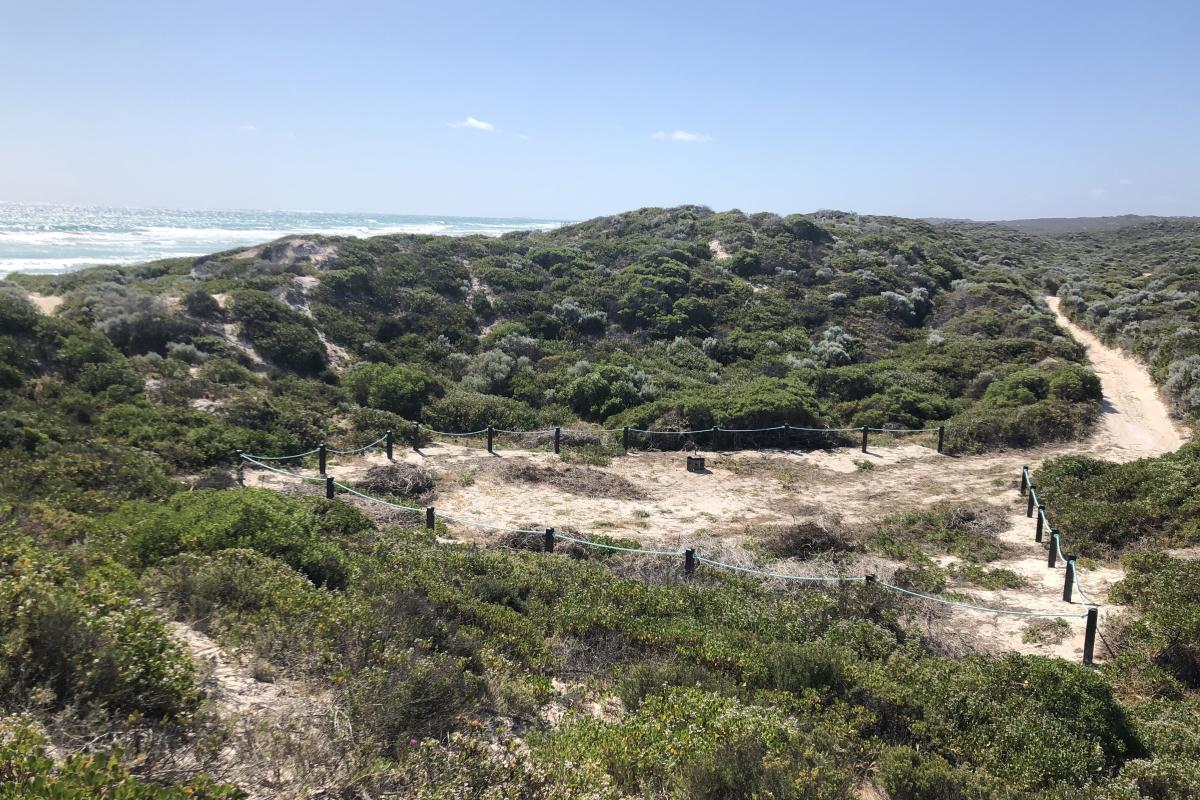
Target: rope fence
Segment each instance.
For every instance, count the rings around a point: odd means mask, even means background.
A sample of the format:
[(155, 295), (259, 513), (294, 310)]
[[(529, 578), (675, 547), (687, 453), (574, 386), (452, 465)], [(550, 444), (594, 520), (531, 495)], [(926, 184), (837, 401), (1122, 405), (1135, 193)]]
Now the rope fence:
[[(851, 434), (860, 434), (862, 453), (868, 453), (869, 434), (900, 435), (937, 433), (937, 452), (944, 453), (946, 429), (945, 425), (934, 428), (822, 427), (795, 426), (788, 423), (760, 428), (723, 428), (718, 426), (698, 429), (644, 429), (628, 426), (613, 429), (560, 427), (525, 430), (502, 429), (491, 426), (476, 431), (460, 432), (441, 431), (414, 421), (407, 428), (407, 442), (416, 451), (425, 441), (437, 437), (460, 441), (485, 438), (487, 452), (495, 454), (497, 449), (497, 437), (506, 438), (520, 449), (551, 449), (560, 456), (564, 447), (604, 446), (627, 453), (631, 450), (727, 450), (776, 448), (789, 451), (795, 445), (818, 447), (849, 443)], [(383, 448), (390, 461), (394, 456), (394, 447), (402, 438), (389, 429), (376, 440), (355, 449), (335, 449), (324, 442), (313, 449), (286, 456), (246, 455), (261, 461), (298, 461), (316, 453), (320, 471), (324, 475), (328, 455), (356, 455), (375, 448)], [(606, 441), (609, 436), (619, 437), (619, 441)]]
[[(1061, 531), (1053, 527), (1047, 514), (1045, 504), (1039, 499), (1029, 466), (1025, 465), (1021, 469), (1019, 494), (1027, 498), (1026, 516), (1035, 519), (1035, 542), (1044, 543), (1047, 550), (1047, 568), (1055, 569), (1060, 561), (1064, 563), (1064, 580), (1062, 598), (1064, 602), (1073, 603), (1075, 594), (1087, 608), (1083, 658), (1083, 663), (1090, 666), (1093, 662), (1095, 640), (1097, 631), (1099, 605), (1091, 600), (1083, 591), (1080, 580), (1080, 572), (1075, 554), (1064, 553), (1062, 546), (1064, 537)], [(1043, 542), (1047, 531), (1050, 536), (1050, 542)]]
[[(425, 516), (425, 527), (431, 531), (435, 529), (438, 515), (442, 520), (485, 530), (524, 535), (539, 535), (544, 537), (543, 551), (553, 553), (556, 542), (563, 541), (586, 547), (653, 557), (684, 558), (684, 573), (688, 578), (694, 575), (698, 563), (720, 570), (768, 579), (805, 583), (839, 583), (861, 582), (891, 592), (966, 611), (1026, 618), (1062, 618), (1067, 615), (1086, 619), (1083, 658), (1084, 665), (1092, 665), (1098, 607), (1089, 601), (1081, 590), (1074, 555), (1062, 555), (1060, 532), (1051, 530), (1051, 541), (1048, 545), (1049, 566), (1053, 568), (1059, 558), (1068, 565), (1063, 596), (1065, 602), (1072, 602), (1072, 590), (1076, 591), (1087, 606), (1087, 613), (1075, 615), (1018, 609), (989, 607), (919, 592), (880, 580), (874, 574), (854, 575), (799, 575), (775, 572), (712, 559), (698, 555), (694, 547), (676, 551), (626, 546), (590, 540), (557, 533), (554, 528), (528, 529), (506, 527), (452, 513), (440, 512), (433, 507), (421, 508), (399, 504), (361, 492), (327, 475), (311, 476), (266, 464), (260, 457), (247, 455), (239, 450), (239, 480), (243, 463), (248, 463), (294, 479), (325, 483), (327, 499), (335, 499), (338, 489), (366, 501), (393, 509)], [(1036, 505), (1038, 512), (1038, 542), (1044, 527), (1049, 529), (1042, 504), (1038, 502), (1027, 465), (1022, 470), (1020, 493), (1030, 495), (1029, 516)]]

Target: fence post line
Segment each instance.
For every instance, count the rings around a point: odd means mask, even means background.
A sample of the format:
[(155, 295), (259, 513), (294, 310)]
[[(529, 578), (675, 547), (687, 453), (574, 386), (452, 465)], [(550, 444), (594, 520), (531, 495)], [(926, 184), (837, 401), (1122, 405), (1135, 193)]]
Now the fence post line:
[(694, 573), (695, 569), (695, 552), (694, 548), (689, 548), (684, 551), (685, 561), (684, 568), (685, 576), (691, 577)]
[(1044, 506), (1039, 502), (1036, 507), (1036, 518), (1035, 541), (1039, 543), (1043, 541), (1044, 511)]
[(414, 421), (411, 431), (411, 441), (413, 450), (419, 450), (420, 440), (420, 435), (419, 431), (420, 427), (420, 423)]
[(551, 554), (554, 550), (555, 544), (555, 532), (554, 528), (546, 528), (544, 535), (544, 551)]
[(386, 449), (386, 456), (388, 461), (394, 460), (394, 441), (393, 430), (387, 430), (385, 435)]
[(1026, 516), (1031, 518), (1033, 515), (1033, 511), (1035, 504), (1035, 496), (1036, 488), (1034, 484), (1030, 483), (1028, 484), (1027, 505), (1027, 509)]
[(783, 424), (784, 440), (784, 444), (783, 451), (790, 451), (791, 439), (791, 428), (790, 423), (786, 422)]
[(945, 425), (940, 425), (938, 429), (938, 440), (937, 453), (944, 453)]
[(494, 426), (489, 425), (487, 429), (487, 451), (494, 454), (494, 448), (493, 450), (494, 440)]
[(334, 500), (335, 493), (334, 478), (331, 476), (327, 476), (325, 480), (326, 499)]
[(1047, 566), (1050, 568), (1055, 568), (1057, 564), (1057, 552), (1059, 548), (1059, 536), (1058, 532), (1052, 529), (1048, 552)]
[(1094, 649), (1097, 628), (1098, 614), (1098, 609), (1094, 606), (1088, 608), (1083, 649), (1083, 664), (1090, 667), (1093, 663)]
[(629, 432), (630, 428), (626, 425), (627, 426), (623, 426), (622, 433), (622, 444), (624, 453), (628, 455), (629, 447)]
[(561, 454), (561, 437), (562, 427), (555, 427), (554, 432), (554, 454)]
[(435, 527), (435, 508), (432, 506), (426, 508), (425, 521), (426, 528), (432, 531)]
[(327, 457), (326, 448), (326, 444), (323, 443), (319, 445), (318, 451), (319, 467), (319, 473), (324, 476), (326, 472), (326, 461)]
[(862, 441), (861, 450), (864, 454), (868, 452), (868, 427), (864, 425), (861, 429)]
[(1028, 484), (1028, 465), (1022, 466), (1019, 494), (1023, 496), (1026, 492)]
[(1065, 576), (1063, 594), (1063, 600), (1068, 603), (1072, 602), (1073, 588), (1075, 573), (1075, 564), (1076, 556), (1068, 554), (1066, 557)]
[(236, 479), (239, 486), (244, 488), (245, 484), (244, 477), (244, 466), (243, 451), (239, 449), (235, 451), (236, 453)]

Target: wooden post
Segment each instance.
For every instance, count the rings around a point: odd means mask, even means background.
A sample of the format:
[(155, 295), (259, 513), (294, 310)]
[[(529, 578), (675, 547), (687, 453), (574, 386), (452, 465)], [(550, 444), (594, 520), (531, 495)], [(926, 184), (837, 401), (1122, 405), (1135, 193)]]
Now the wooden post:
[(1029, 473), (1027, 464), (1022, 468), (1019, 492), (1022, 496), (1026, 493), (1028, 485), (1028, 477)]
[(413, 450), (419, 450), (420, 442), (420, 424), (414, 421), (411, 431), (411, 441)]
[(244, 488), (245, 484), (244, 479), (244, 466), (243, 451), (239, 449), (235, 451), (236, 453), (236, 479), (239, 486)]
[(1083, 664), (1090, 667), (1093, 663), (1094, 649), (1097, 628), (1098, 614), (1098, 609), (1095, 607), (1089, 607), (1087, 614), (1083, 652)]
[(326, 472), (326, 459), (327, 461), (326, 445), (323, 443), (319, 445), (318, 451), (319, 467), (319, 473), (324, 476)]
[(431, 506), (426, 509), (425, 522), (426, 528), (431, 531), (435, 529), (435, 508)]
[(562, 430), (560, 426), (554, 429), (554, 454), (561, 454), (561, 434)]
[(789, 422), (785, 422), (783, 426), (784, 444), (783, 449), (785, 452), (790, 450), (791, 434), (791, 427)]
[(940, 425), (938, 429), (938, 440), (937, 453), (944, 453), (945, 425)]
[(386, 432), (385, 438), (386, 446), (386, 456), (388, 461), (394, 460), (394, 442), (393, 431), (389, 429)]
[(861, 449), (864, 454), (868, 452), (868, 426), (862, 426), (861, 432), (862, 438), (862, 442)]
[(693, 548), (689, 548), (685, 550), (685, 563), (684, 568), (685, 576), (691, 577), (694, 573), (695, 569), (695, 552)]
[(493, 444), (494, 446), (494, 426), (489, 425), (487, 429), (487, 451), (490, 453), (494, 453)]
[(1028, 484), (1027, 507), (1027, 517), (1032, 517), (1035, 504), (1035, 499), (1036, 487), (1031, 483)]
[(1048, 555), (1047, 564), (1049, 568), (1055, 568), (1057, 564), (1057, 557), (1059, 536), (1057, 531), (1052, 531), (1048, 551)]
[(1066, 558), (1064, 588), (1063, 591), (1063, 600), (1068, 603), (1072, 602), (1075, 573), (1075, 562), (1076, 556), (1067, 554)]
[(624, 426), (622, 432), (622, 438), (623, 450), (625, 454), (628, 454), (629, 448), (629, 426)]
[(1043, 533), (1044, 519), (1043, 510), (1044, 508), (1040, 502), (1036, 505), (1036, 518), (1035, 541), (1039, 543), (1043, 541)]
[(544, 552), (551, 553), (554, 551), (555, 543), (555, 533), (554, 528), (546, 528), (544, 536)]
[(335, 493), (334, 478), (331, 476), (327, 476), (325, 481), (326, 495), (326, 499), (334, 500)]

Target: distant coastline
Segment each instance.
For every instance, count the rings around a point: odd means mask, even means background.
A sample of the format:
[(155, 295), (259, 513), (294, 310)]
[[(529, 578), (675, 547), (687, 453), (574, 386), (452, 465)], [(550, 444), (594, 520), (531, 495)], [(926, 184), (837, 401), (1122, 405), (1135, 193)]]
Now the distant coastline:
[(57, 274), (100, 264), (129, 264), (164, 258), (197, 256), (241, 246), (257, 244), (291, 234), (314, 233), (342, 236), (368, 236), (396, 233), (497, 236), (516, 230), (548, 230), (567, 223), (563, 220), (297, 211), (241, 210), (188, 210), (90, 207), (0, 202), (0, 278), (10, 273)]

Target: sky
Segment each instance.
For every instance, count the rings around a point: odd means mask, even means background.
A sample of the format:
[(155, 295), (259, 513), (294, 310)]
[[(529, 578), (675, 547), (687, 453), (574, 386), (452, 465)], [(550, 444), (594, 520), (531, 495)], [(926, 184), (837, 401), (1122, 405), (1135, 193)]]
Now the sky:
[(699, 203), (721, 210), (800, 212), (829, 208), (879, 214), (987, 219), (1123, 214), (1200, 215), (1200, 4), (1193, 2), (742, 2), (359, 2), (0, 0), (0, 200), (116, 206), (298, 209), (579, 219), (641, 207)]

